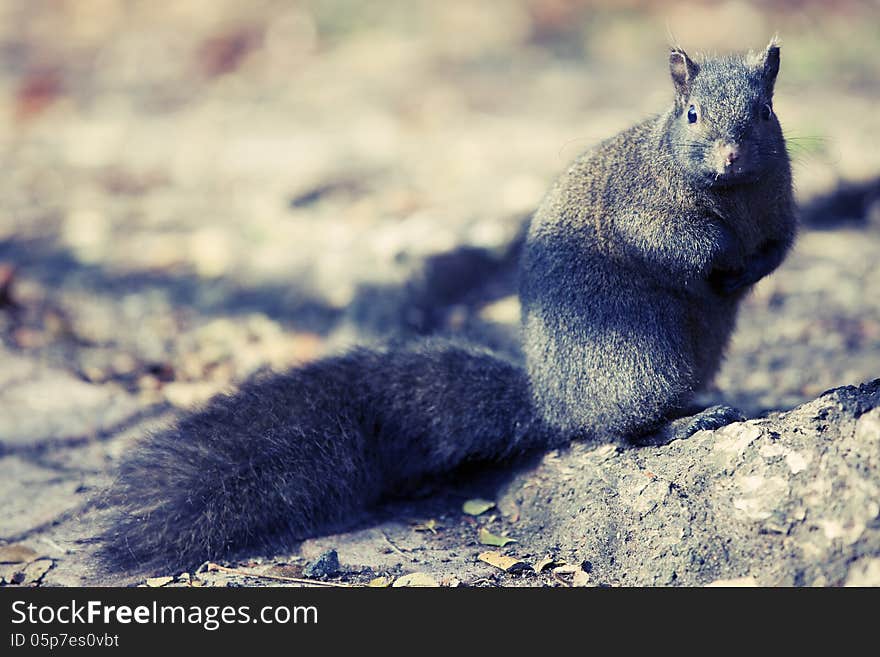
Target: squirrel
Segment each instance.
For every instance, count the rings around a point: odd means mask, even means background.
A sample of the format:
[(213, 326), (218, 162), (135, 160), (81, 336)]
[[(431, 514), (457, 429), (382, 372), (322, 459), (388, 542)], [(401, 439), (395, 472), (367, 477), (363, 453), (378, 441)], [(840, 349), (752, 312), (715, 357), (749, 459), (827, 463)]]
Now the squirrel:
[(745, 418), (736, 409), (717, 405), (689, 416), (695, 395), (712, 382), (735, 324), (738, 305), (752, 286), (780, 265), (794, 240), (797, 226), (789, 158), (772, 102), (781, 51), (774, 39), (763, 52), (692, 59), (678, 46), (668, 54), (675, 99), (667, 110), (624, 131), (581, 155), (551, 188), (530, 222), (519, 266), (524, 364), (476, 345), (438, 337), (375, 348), (359, 348), (278, 374), (257, 375), (233, 394), (218, 396), (168, 429), (147, 438), (124, 457), (106, 499), (116, 509), (102, 538), (101, 559), (106, 566), (124, 570), (190, 569), (204, 562), (257, 552), (276, 553), (305, 538), (351, 526), (360, 514), (387, 496), (408, 491), (426, 479), (453, 472), (465, 465), (506, 461), (530, 451), (560, 447), (575, 439), (660, 444)]

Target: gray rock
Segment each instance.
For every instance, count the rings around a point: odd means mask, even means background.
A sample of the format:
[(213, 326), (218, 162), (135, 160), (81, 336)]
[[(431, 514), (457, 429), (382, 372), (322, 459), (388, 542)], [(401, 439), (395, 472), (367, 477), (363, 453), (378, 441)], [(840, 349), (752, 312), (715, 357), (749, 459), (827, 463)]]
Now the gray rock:
[(333, 548), (323, 553), (316, 559), (308, 564), (303, 570), (303, 576), (310, 578), (318, 578), (331, 577), (339, 573), (340, 567), (337, 551)]
[(575, 559), (591, 561), (598, 582), (625, 585), (705, 585), (717, 581), (749, 581), (761, 585), (837, 585), (876, 582), (880, 535), (880, 379), (860, 386), (835, 389), (791, 411), (695, 434), (692, 438), (664, 446), (635, 449), (582, 445), (547, 455), (536, 468), (516, 475), (499, 498), (499, 506), (508, 514), (518, 513), (518, 538), (535, 550), (560, 545)]

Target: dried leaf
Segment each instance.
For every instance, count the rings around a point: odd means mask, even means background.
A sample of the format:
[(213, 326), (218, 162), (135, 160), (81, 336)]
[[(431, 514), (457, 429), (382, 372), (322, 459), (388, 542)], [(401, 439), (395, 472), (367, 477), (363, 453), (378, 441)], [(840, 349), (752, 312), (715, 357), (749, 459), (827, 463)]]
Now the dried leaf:
[(163, 587), (170, 583), (174, 581), (174, 577), (168, 576), (163, 577), (159, 577), (149, 578), (146, 581), (146, 586), (155, 588)]
[(554, 568), (552, 572), (555, 574), (562, 575), (572, 574), (577, 572), (580, 570), (577, 566), (567, 564)]
[(485, 320), (499, 323), (517, 325), (520, 320), (521, 309), (519, 300), (516, 295), (511, 295), (495, 302), (485, 305), (480, 311), (480, 317)]
[(485, 545), (489, 545), (499, 547), (503, 547), (510, 543), (518, 542), (516, 540), (508, 537), (496, 535), (483, 528), (481, 528), (479, 532), (478, 539), (479, 542)]
[(535, 569), (536, 573), (541, 573), (546, 569), (552, 566), (562, 565), (561, 563), (556, 561), (551, 555), (547, 555), (536, 564)]
[(719, 579), (705, 585), (707, 587), (722, 587), (726, 588), (735, 587), (757, 587), (758, 585), (754, 577), (748, 576), (731, 579)]
[(232, 72), (239, 68), (245, 58), (260, 42), (261, 36), (258, 30), (249, 26), (244, 26), (225, 32), (218, 33), (203, 42), (198, 52), (199, 63), (205, 75), (209, 77), (213, 77)]
[(13, 284), (15, 280), (16, 270), (14, 266), (4, 263), (0, 263), (0, 308), (16, 308), (20, 306), (15, 299), (13, 291)]
[(22, 563), (31, 561), (37, 558), (38, 554), (34, 549), (22, 544), (13, 544), (0, 547), (0, 563)]
[(37, 560), (30, 563), (24, 568), (22, 572), (23, 576), (22, 583), (29, 584), (34, 583), (38, 583), (44, 576), (54, 565), (54, 560), (46, 558)]
[(572, 580), (572, 586), (577, 587), (582, 587), (589, 586), (591, 582), (591, 579), (589, 574), (582, 570), (579, 570), (574, 573)]
[(512, 557), (504, 555), (496, 551), (489, 551), (479, 554), (478, 559), (504, 571), (510, 573), (517, 572), (532, 568), (529, 564)]
[(300, 565), (292, 565), (286, 564), (284, 565), (279, 565), (273, 566), (268, 569), (267, 574), (277, 576), (294, 578), (303, 576), (303, 567)]
[(412, 573), (398, 578), (391, 586), (396, 587), (439, 587), (439, 583), (432, 576), (425, 573)]
[(16, 570), (16, 566), (10, 565), (0, 564), (0, 586), (11, 583), (14, 574)]
[(183, 382), (173, 381), (162, 387), (162, 392), (169, 403), (178, 408), (187, 409), (195, 408), (223, 390), (224, 384), (211, 381), (205, 382)]
[(15, 93), (14, 118), (19, 121), (25, 121), (41, 113), (56, 101), (63, 93), (60, 73), (56, 70), (51, 68), (31, 71), (25, 75)]
[(477, 516), (495, 507), (496, 506), (495, 502), (479, 498), (475, 498), (466, 501), (463, 505), (462, 509), (465, 514)]
[(414, 531), (421, 532), (429, 532), (436, 535), (438, 524), (435, 519), (430, 519), (424, 523), (415, 525), (413, 528)]
[(390, 587), (394, 580), (390, 577), (384, 576), (380, 576), (371, 580), (367, 585), (368, 587), (379, 588), (383, 588)]

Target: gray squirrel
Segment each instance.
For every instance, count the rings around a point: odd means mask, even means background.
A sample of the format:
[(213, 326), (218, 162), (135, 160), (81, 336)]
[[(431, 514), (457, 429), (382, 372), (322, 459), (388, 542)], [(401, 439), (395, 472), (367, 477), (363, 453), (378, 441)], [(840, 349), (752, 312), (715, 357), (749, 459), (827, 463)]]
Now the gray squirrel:
[(149, 437), (125, 456), (106, 499), (116, 508), (102, 541), (101, 558), (108, 568), (145, 571), (194, 568), (206, 560), (284, 551), (297, 540), (349, 526), (379, 500), (470, 464), (497, 462), (578, 440), (662, 443), (743, 419), (737, 410), (719, 405), (688, 416), (695, 395), (710, 382), (721, 362), (741, 300), (753, 285), (780, 265), (795, 238), (796, 224), (789, 159), (772, 103), (781, 50), (773, 41), (764, 51), (695, 61), (677, 47), (668, 55), (675, 100), (666, 112), (631, 127), (583, 154), (555, 183), (531, 220), (519, 265), (524, 365), (476, 345), (436, 338), (372, 349), (361, 348), (280, 374), (261, 375), (245, 383), (235, 394), (218, 396), (168, 429)]

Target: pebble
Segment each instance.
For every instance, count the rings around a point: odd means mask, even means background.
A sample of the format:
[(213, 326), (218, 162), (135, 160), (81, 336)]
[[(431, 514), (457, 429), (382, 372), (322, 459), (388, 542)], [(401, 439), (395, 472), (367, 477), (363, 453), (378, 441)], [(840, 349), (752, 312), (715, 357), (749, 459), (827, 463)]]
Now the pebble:
[(305, 566), (303, 570), (303, 575), (308, 578), (320, 579), (334, 576), (340, 572), (340, 566), (336, 549), (330, 549), (319, 555), (319, 557)]

